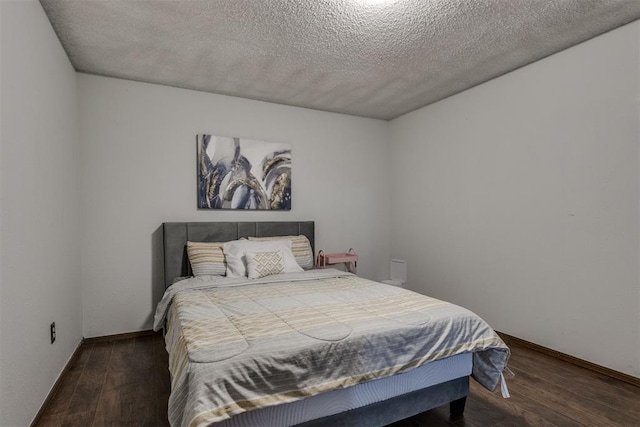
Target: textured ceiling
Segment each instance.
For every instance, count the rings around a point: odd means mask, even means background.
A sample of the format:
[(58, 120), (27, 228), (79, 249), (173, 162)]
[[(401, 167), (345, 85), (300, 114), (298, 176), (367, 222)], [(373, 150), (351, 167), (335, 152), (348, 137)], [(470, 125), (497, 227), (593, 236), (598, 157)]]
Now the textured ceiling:
[(40, 0), (74, 66), (78, 71), (330, 111), (388, 120), (461, 91), (600, 34), (640, 18), (640, 0), (263, 0)]

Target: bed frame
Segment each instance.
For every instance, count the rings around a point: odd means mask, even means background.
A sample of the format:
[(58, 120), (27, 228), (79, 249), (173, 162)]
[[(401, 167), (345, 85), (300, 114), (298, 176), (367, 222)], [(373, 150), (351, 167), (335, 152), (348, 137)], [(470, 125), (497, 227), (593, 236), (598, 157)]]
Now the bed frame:
[[(192, 275), (186, 250), (187, 241), (210, 242), (222, 242), (251, 237), (263, 237), (293, 235), (306, 235), (314, 250), (315, 246), (315, 226), (312, 220), (302, 222), (168, 222), (163, 224), (163, 236), (165, 289), (173, 283), (174, 278)], [(316, 427), (329, 425), (333, 426), (358, 427), (384, 426), (446, 404), (450, 402), (450, 414), (452, 418), (460, 418), (463, 414), (467, 395), (469, 394), (469, 377), (465, 376), (446, 382), (405, 394), (380, 402), (303, 423), (299, 427)]]

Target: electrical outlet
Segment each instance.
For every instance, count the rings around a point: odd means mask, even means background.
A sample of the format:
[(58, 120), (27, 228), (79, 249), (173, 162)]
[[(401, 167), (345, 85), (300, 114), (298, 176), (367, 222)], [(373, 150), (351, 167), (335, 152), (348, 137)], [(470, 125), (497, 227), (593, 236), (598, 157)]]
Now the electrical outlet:
[(51, 344), (53, 344), (55, 342), (56, 338), (56, 326), (54, 321), (50, 326), (50, 332)]

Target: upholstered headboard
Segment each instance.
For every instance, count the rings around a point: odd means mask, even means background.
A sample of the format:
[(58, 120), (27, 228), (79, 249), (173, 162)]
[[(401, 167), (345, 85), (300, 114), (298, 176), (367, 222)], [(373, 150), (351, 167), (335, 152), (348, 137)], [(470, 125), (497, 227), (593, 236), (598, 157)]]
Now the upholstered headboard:
[(171, 285), (175, 277), (187, 276), (191, 275), (191, 271), (186, 250), (187, 241), (204, 242), (223, 242), (250, 237), (262, 237), (296, 235), (304, 235), (308, 238), (315, 255), (314, 236), (314, 221), (305, 221), (303, 222), (173, 222), (163, 223), (164, 273), (165, 288)]

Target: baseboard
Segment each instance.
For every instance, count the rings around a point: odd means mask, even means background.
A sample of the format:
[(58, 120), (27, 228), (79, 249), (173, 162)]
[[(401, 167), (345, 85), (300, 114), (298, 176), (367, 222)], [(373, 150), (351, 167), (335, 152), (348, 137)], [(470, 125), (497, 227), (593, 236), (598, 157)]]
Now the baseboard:
[(149, 336), (157, 333), (152, 330), (142, 330), (144, 331), (131, 332), (111, 335), (95, 337), (85, 338), (83, 342), (89, 344), (102, 342), (115, 341), (135, 338)]
[(640, 387), (640, 378), (629, 375), (582, 359), (554, 350), (498, 331), (497, 332), (508, 345), (511, 342), (555, 358), (592, 371), (599, 373), (635, 386)]
[(76, 348), (59, 375), (40, 408), (30, 425), (32, 427), (38, 424), (45, 410), (53, 396), (55, 396), (61, 384), (63, 379), (79, 355), (79, 351), (83, 343), (81, 339)]

